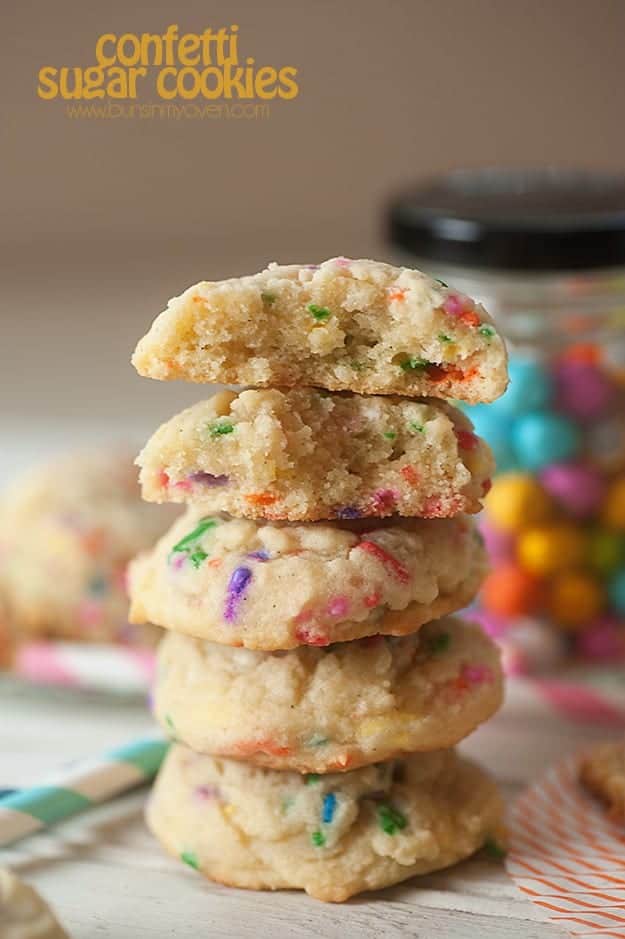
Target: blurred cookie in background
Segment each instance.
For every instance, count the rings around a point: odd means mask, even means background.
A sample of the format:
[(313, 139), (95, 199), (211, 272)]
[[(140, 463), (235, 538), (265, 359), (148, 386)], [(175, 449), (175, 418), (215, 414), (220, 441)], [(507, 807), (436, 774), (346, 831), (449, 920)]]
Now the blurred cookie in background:
[(620, 740), (605, 742), (597, 745), (586, 754), (581, 761), (579, 774), (582, 785), (605, 804), (609, 816), (616, 821), (625, 822), (625, 737)]
[[(151, 624), (139, 629), (127, 623), (126, 566), (134, 555), (152, 545), (178, 514), (172, 506), (153, 506), (142, 502), (131, 452), (118, 448), (67, 454), (20, 476), (5, 492), (0, 503), (0, 585), (8, 619), (17, 639), (46, 638), (154, 646), (159, 632)], [(0, 658), (2, 657), (2, 631), (0, 627)]]

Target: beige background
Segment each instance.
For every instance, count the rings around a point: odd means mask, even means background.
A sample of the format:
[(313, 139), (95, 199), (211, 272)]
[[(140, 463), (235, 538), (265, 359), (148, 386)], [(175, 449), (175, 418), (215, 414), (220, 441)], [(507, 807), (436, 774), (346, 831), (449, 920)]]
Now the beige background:
[[(167, 299), (196, 279), (248, 272), (271, 260), (310, 261), (334, 254), (386, 254), (381, 237), (381, 206), (397, 187), (429, 173), (463, 165), (556, 164), (622, 168), (625, 139), (624, 96), (625, 0), (347, 0), (242, 0), (238, 2), (96, 2), (25, 0), (3, 5), (1, 69), (4, 98), (1, 256), (3, 265), (1, 472), (6, 473), (52, 447), (110, 434), (145, 436), (157, 421), (200, 395), (202, 390), (139, 380), (127, 363), (132, 346)], [(90, 65), (97, 36), (104, 32), (160, 32), (173, 21), (186, 31), (239, 23), (241, 54), (253, 54), (258, 62), (299, 67), (300, 97), (273, 105), (267, 121), (68, 121), (62, 102), (41, 102), (34, 93), (40, 65)]]

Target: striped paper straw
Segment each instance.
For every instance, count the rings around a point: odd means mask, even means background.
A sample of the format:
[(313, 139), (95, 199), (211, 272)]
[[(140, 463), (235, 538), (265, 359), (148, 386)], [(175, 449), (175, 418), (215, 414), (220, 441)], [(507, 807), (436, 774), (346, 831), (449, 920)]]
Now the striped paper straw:
[(168, 748), (168, 743), (160, 738), (150, 738), (133, 742), (109, 752), (98, 758), (75, 762), (65, 767), (45, 785), (21, 790), (0, 799), (0, 845), (9, 844), (151, 780), (155, 776)]

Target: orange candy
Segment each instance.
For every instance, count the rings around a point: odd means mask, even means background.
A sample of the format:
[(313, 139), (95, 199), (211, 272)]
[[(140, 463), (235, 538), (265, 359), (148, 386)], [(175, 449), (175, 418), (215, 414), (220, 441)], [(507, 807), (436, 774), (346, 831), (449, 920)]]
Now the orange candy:
[(539, 603), (540, 595), (540, 588), (537, 580), (514, 564), (509, 563), (500, 565), (489, 574), (484, 582), (481, 593), (481, 603), (487, 611), (497, 616), (506, 617), (525, 615), (534, 611)]

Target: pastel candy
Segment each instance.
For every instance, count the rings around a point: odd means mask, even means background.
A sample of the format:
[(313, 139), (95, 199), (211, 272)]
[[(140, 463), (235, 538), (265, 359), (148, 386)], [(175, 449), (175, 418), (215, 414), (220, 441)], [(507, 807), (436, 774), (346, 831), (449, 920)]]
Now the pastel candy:
[(579, 420), (589, 420), (603, 414), (613, 400), (615, 389), (604, 371), (590, 363), (574, 361), (562, 362), (554, 371), (555, 391), (555, 400), (558, 408)]
[(605, 487), (601, 473), (591, 467), (578, 464), (553, 464), (542, 471), (540, 479), (547, 492), (568, 512), (576, 518), (585, 518), (593, 514), (598, 508), (603, 496)]
[(550, 464), (566, 461), (576, 456), (580, 442), (580, 432), (576, 425), (566, 417), (544, 412), (536, 412), (520, 417), (515, 423), (512, 430), (512, 440), (517, 458), (522, 468), (533, 471), (540, 471)]
[(611, 485), (608, 490), (602, 510), (602, 521), (609, 527), (619, 530), (625, 530), (625, 476), (619, 476)]
[(599, 583), (593, 576), (582, 571), (571, 571), (557, 575), (550, 584), (547, 606), (554, 619), (564, 627), (574, 630), (579, 630), (583, 629), (602, 612), (605, 601), (605, 595)]
[(588, 534), (587, 553), (589, 564), (599, 573), (604, 575), (611, 573), (625, 558), (625, 544), (623, 536), (606, 529), (598, 529)]
[(608, 583), (608, 594), (612, 607), (619, 613), (625, 613), (625, 566), (615, 573)]
[(517, 459), (511, 442), (509, 420), (507, 415), (499, 413), (490, 405), (479, 405), (465, 409), (474, 426), (475, 433), (488, 443), (493, 453), (498, 473), (509, 472), (519, 468)]
[(485, 546), (489, 556), (492, 561), (511, 560), (514, 555), (515, 540), (512, 534), (497, 527), (491, 524), (487, 520), (482, 519), (479, 524), (479, 530), (483, 537)]
[(533, 612), (537, 607), (539, 600), (539, 585), (533, 577), (515, 564), (508, 563), (499, 565), (491, 571), (485, 580), (482, 588), (481, 599), (484, 606), (489, 613), (503, 617), (512, 617)]
[(514, 532), (526, 527), (543, 522), (550, 516), (551, 504), (540, 483), (529, 474), (514, 473), (500, 476), (495, 479), (486, 501), (486, 516), (499, 528), (505, 531)]
[(575, 649), (578, 655), (584, 658), (599, 661), (612, 661), (622, 659), (625, 655), (625, 626), (612, 618), (606, 617), (595, 622), (575, 637)]
[(559, 524), (528, 529), (520, 535), (518, 546), (518, 557), (523, 567), (530, 572), (539, 576), (544, 576), (583, 564), (586, 544), (583, 533), (570, 524)]
[(493, 410), (500, 414), (511, 415), (522, 414), (541, 409), (548, 405), (552, 394), (552, 384), (551, 377), (542, 365), (534, 360), (516, 357), (509, 362), (509, 371), (510, 383), (506, 392), (498, 401)]

